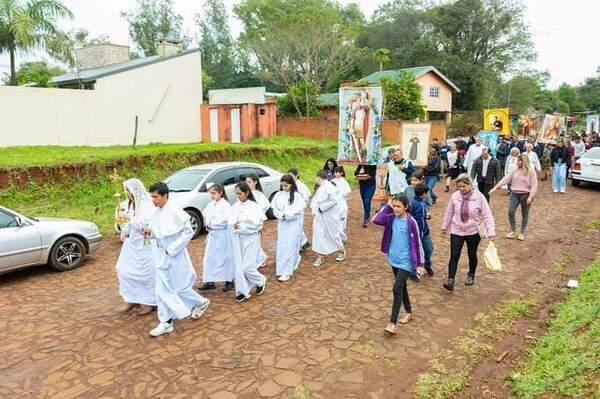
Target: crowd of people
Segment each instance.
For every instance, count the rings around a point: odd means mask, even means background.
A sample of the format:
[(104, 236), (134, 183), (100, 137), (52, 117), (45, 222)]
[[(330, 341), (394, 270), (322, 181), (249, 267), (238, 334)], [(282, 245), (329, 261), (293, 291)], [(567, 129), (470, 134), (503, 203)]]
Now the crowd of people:
[[(223, 186), (214, 183), (208, 190), (211, 200), (203, 212), (207, 233), (203, 264), (202, 286), (195, 290), (197, 276), (187, 250), (193, 232), (188, 214), (169, 203), (169, 187), (160, 181), (147, 190), (139, 179), (129, 179), (123, 183), (129, 203), (127, 211), (120, 212), (122, 249), (116, 266), (119, 283), (119, 292), (125, 303), (122, 310), (128, 311), (139, 305), (139, 314), (148, 314), (156, 307), (159, 323), (149, 334), (156, 337), (174, 331), (174, 321), (188, 317), (201, 318), (211, 301), (202, 294), (216, 289), (216, 283), (223, 283), (223, 292), (233, 291), (235, 301), (242, 302), (266, 292), (267, 278), (260, 270), (268, 260), (261, 244), (262, 228), (269, 210), (277, 220), (275, 272), (280, 282), (290, 281), (300, 264), (303, 252), (311, 247), (316, 256), (313, 266), (321, 267), (330, 256), (342, 263), (346, 257), (348, 210), (347, 200), (352, 188), (345, 178), (344, 168), (330, 158), (316, 174), (315, 195), (300, 179), (297, 169), (292, 168), (280, 178), (280, 189), (270, 201), (263, 193), (258, 176), (251, 175), (234, 187), (237, 199), (231, 206)], [(364, 210), (363, 227), (367, 228), (371, 223), (385, 227), (380, 245), (394, 274), (392, 312), (385, 331), (394, 334), (398, 323), (407, 323), (413, 318), (407, 280), (419, 281), (423, 275), (434, 276), (432, 257), (434, 247), (430, 228), (431, 208), (436, 205), (438, 181), (449, 192), (454, 181), (456, 189), (451, 195), (440, 223), (442, 235), (450, 239), (450, 254), (447, 277), (442, 284), (445, 289), (452, 293), (463, 246), (467, 245), (468, 271), (464, 283), (469, 286), (474, 284), (478, 261), (478, 248), (483, 239), (493, 240), (496, 235), (494, 219), (489, 204), (492, 194), (503, 188), (509, 194), (508, 217), (511, 229), (504, 237), (508, 239), (525, 240), (529, 212), (538, 188), (538, 180), (546, 180), (552, 167), (552, 190), (564, 194), (568, 169), (598, 137), (583, 137), (574, 135), (553, 144), (507, 138), (498, 143), (495, 158), (476, 136), (467, 141), (460, 138), (450, 145), (433, 140), (427, 164), (418, 169), (399, 149), (388, 152), (386, 182), (387, 200), (375, 205), (372, 201), (377, 185), (377, 165), (359, 164), (354, 173), (359, 185)], [(312, 243), (304, 233), (304, 216), (308, 209), (312, 216)], [(517, 229), (516, 210), (521, 207), (521, 224)], [(377, 212), (371, 215), (374, 204)], [(405, 315), (399, 315), (403, 306)]]

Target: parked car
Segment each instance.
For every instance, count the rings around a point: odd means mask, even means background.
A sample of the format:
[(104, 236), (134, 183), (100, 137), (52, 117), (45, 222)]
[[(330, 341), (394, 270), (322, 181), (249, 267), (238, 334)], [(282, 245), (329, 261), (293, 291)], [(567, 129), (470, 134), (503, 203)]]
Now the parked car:
[(579, 186), (580, 182), (600, 183), (600, 147), (593, 147), (584, 153), (582, 157), (574, 163), (571, 169), (572, 180), (571, 181), (573, 186)]
[(246, 176), (253, 174), (258, 175), (265, 195), (270, 201), (280, 188), (280, 181), (282, 174), (266, 166), (258, 164), (245, 162), (224, 162), (222, 163), (212, 163), (190, 167), (176, 172), (164, 180), (170, 190), (170, 200), (190, 214), (194, 231), (194, 238), (198, 237), (205, 226), (202, 213), (205, 207), (210, 201), (210, 196), (207, 190), (213, 184), (217, 183), (224, 186), (229, 202), (233, 204), (236, 200), (235, 189), (236, 184), (245, 180)]
[(48, 264), (55, 269), (62, 271), (72, 270), (80, 266), (87, 255), (99, 249), (101, 242), (101, 235), (96, 224), (90, 222), (65, 219), (27, 217), (11, 210), (0, 206), (0, 274), (6, 272), (31, 266)]

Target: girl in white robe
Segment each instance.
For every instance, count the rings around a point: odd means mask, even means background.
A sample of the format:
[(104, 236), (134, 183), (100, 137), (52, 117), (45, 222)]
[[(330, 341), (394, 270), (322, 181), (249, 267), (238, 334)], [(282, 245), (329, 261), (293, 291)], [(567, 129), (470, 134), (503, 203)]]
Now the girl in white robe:
[(282, 175), (281, 182), (282, 191), (277, 192), (271, 204), (275, 216), (278, 220), (278, 229), (276, 259), (276, 274), (281, 282), (288, 281), (298, 267), (301, 260), (300, 251), (302, 239), (302, 225), (301, 220), (306, 204), (303, 197), (298, 191), (294, 179), (288, 175)]
[(340, 217), (341, 210), (340, 207), (342, 200), (338, 190), (332, 183), (328, 181), (324, 171), (319, 171), (316, 176), (317, 184), (319, 187), (312, 200), (311, 204), (311, 208), (313, 216), (313, 235), (312, 250), (318, 254), (317, 258), (313, 264), (316, 268), (324, 263), (323, 257), (331, 254), (337, 251), (336, 261), (341, 262), (346, 258), (346, 252), (342, 240)]
[(205, 249), (203, 263), (203, 280), (204, 284), (200, 287), (200, 291), (215, 290), (215, 282), (226, 282), (223, 291), (228, 292), (233, 286), (234, 265), (232, 251), (233, 230), (231, 226), (232, 207), (228, 201), (223, 186), (219, 184), (213, 184), (208, 191), (212, 200), (203, 211), (203, 216), (208, 234)]
[(347, 203), (349, 195), (351, 192), (351, 188), (349, 184), (345, 179), (345, 172), (342, 166), (338, 166), (335, 170), (335, 177), (332, 181), (335, 185), (339, 192), (339, 193), (343, 200), (340, 205), (340, 222), (341, 226), (342, 242), (346, 243), (347, 239), (347, 235), (345, 232), (347, 226), (348, 212), (348, 207)]
[(242, 302), (250, 297), (250, 291), (256, 287), (256, 294), (260, 295), (264, 293), (266, 286), (266, 277), (258, 271), (259, 266), (265, 262), (264, 254), (260, 244), (260, 236), (264, 222), (266, 218), (262, 208), (255, 201), (251, 189), (247, 183), (243, 182), (236, 185), (236, 194), (239, 200), (232, 206), (232, 218), (234, 231), (233, 248), (236, 301)]
[[(298, 191), (303, 197), (307, 205), (310, 203), (311, 191), (299, 178), (298, 170), (295, 168), (290, 168), (287, 173), (294, 178)], [(304, 232), (304, 211), (301, 217), (302, 231), (302, 238), (301, 251), (306, 250), (311, 245), (307, 237)]]
[(153, 203), (142, 182), (136, 178), (127, 180), (123, 183), (126, 194), (129, 200), (128, 211), (118, 214), (129, 221), (121, 226), (121, 239), (123, 243), (116, 266), (116, 270), (119, 282), (119, 293), (126, 303), (120, 311), (128, 311), (136, 305), (141, 305), (139, 315), (149, 314), (156, 305), (154, 255), (152, 242), (145, 241), (142, 229), (148, 225), (155, 210)]
[(156, 270), (156, 291), (159, 325), (150, 332), (150, 336), (157, 336), (174, 331), (173, 320), (185, 318), (189, 316), (195, 319), (201, 317), (211, 302), (194, 291), (193, 286), (197, 277), (187, 250), (187, 246), (193, 236), (190, 217), (187, 213), (175, 205), (171, 205), (168, 199), (168, 186), (162, 182), (149, 187), (153, 202), (157, 208), (150, 223), (150, 227), (143, 230), (146, 235), (156, 240), (157, 248), (155, 260)]
[[(271, 204), (266, 196), (263, 192), (258, 175), (254, 174), (250, 174), (245, 178), (245, 182), (248, 184), (251, 189), (255, 202), (261, 207), (266, 216), (267, 211), (271, 208)], [(261, 252), (258, 257), (265, 260), (258, 266), (261, 268), (266, 265), (267, 256), (262, 249), (261, 245)]]

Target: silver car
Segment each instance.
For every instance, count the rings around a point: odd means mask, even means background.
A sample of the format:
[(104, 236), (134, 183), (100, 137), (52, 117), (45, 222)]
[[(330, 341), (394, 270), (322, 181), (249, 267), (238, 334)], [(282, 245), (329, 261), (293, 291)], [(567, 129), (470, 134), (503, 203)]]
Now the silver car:
[(0, 206), (0, 274), (6, 272), (31, 266), (48, 264), (55, 269), (62, 271), (68, 271), (76, 268), (82, 264), (86, 255), (99, 249), (101, 241), (101, 235), (96, 224), (89, 222), (65, 219), (43, 218), (38, 219), (25, 216)]
[(258, 164), (245, 162), (225, 162), (221, 163), (213, 163), (190, 167), (176, 172), (164, 180), (170, 190), (170, 200), (190, 214), (194, 231), (194, 238), (198, 237), (205, 226), (202, 213), (205, 207), (211, 200), (207, 190), (211, 185), (217, 183), (223, 185), (230, 203), (234, 203), (236, 199), (235, 192), (235, 185), (244, 180), (249, 174), (256, 174), (259, 178), (264, 193), (270, 201), (280, 188), (280, 181), (282, 174), (266, 166)]

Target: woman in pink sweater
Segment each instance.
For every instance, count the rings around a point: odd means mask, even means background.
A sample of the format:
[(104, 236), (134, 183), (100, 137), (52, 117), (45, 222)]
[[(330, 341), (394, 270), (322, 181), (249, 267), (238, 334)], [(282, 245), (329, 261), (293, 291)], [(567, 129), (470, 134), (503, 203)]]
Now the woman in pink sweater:
[[(530, 159), (527, 154), (523, 154), (518, 157), (517, 164), (518, 167), (499, 181), (497, 185), (490, 191), (490, 195), (503, 185), (511, 183), (511, 194), (509, 200), (508, 216), (512, 231), (505, 236), (508, 240), (516, 238), (522, 242), (525, 238), (524, 234), (528, 223), (528, 216), (532, 201), (537, 191), (538, 186), (537, 173), (530, 171)], [(522, 219), (520, 232), (517, 236), (515, 215), (516, 210), (519, 205), (521, 206)]]
[(477, 249), (481, 241), (478, 226), (483, 224), (490, 240), (495, 236), (495, 226), (493, 216), (486, 199), (479, 191), (473, 190), (471, 177), (467, 174), (461, 174), (457, 179), (457, 185), (458, 191), (454, 192), (451, 197), (443, 218), (442, 227), (442, 235), (446, 236), (450, 231), (450, 258), (448, 268), (448, 277), (443, 286), (449, 291), (454, 290), (455, 279), (458, 263), (464, 245), (466, 241), (469, 261), (469, 271), (464, 285), (473, 285), (475, 280), (475, 274), (478, 263)]

